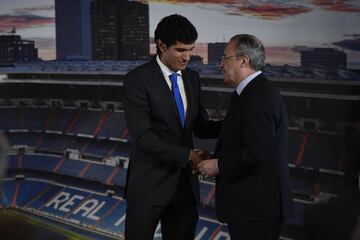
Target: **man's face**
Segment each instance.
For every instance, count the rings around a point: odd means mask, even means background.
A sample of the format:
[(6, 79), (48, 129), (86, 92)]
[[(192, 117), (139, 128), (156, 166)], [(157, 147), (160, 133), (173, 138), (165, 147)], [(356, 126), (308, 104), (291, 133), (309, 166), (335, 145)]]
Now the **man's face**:
[(194, 44), (185, 44), (178, 42), (177, 41), (175, 45), (168, 47), (160, 40), (158, 44), (158, 46), (160, 49), (161, 53), (160, 58), (163, 63), (169, 68), (174, 71), (183, 70), (185, 69), (190, 59), (190, 53), (194, 48)]
[(229, 85), (235, 87), (243, 80), (241, 72), (241, 57), (237, 57), (236, 54), (236, 47), (235, 42), (229, 42), (225, 48), (224, 53), (220, 62), (219, 67), (223, 70), (224, 74), (224, 82)]

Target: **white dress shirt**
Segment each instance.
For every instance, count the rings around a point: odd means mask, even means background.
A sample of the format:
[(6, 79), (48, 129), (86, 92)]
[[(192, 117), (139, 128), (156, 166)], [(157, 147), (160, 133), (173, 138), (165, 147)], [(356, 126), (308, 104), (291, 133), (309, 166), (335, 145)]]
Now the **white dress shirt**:
[(250, 75), (242, 81), (239, 84), (236, 89), (237, 94), (240, 95), (241, 93), (247, 85), (248, 84), (256, 77), (263, 72), (261, 71), (258, 71), (254, 72), (254, 73)]
[[(177, 81), (179, 88), (179, 89), (183, 104), (185, 117), (186, 117), (187, 107), (187, 100), (185, 91), (184, 86), (182, 75), (181, 71), (180, 70), (176, 72), (177, 76)], [(169, 86), (170, 90), (172, 90), (172, 84), (170, 79), (169, 76), (175, 72), (173, 71), (167, 67), (164, 63), (161, 62), (159, 55), (157, 55), (156, 60), (161, 69), (162, 72), (168, 86)]]

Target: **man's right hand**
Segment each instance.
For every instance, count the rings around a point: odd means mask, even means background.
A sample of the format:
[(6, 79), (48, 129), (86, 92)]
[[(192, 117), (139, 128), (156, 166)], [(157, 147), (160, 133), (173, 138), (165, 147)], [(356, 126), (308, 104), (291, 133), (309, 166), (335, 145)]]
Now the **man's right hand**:
[(199, 173), (197, 165), (203, 160), (205, 160), (209, 158), (209, 153), (207, 151), (203, 150), (202, 150), (194, 149), (196, 150), (191, 150), (189, 158), (189, 161), (191, 161), (192, 172), (195, 174), (197, 174)]

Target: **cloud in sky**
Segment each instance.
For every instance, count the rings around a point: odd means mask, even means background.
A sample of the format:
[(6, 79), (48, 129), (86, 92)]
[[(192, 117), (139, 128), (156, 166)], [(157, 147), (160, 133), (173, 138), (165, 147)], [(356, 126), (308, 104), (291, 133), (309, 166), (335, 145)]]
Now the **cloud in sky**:
[(51, 17), (47, 17), (28, 14), (30, 15), (17, 15), (3, 14), (5, 15), (0, 15), (0, 33), (2, 33), (9, 32), (12, 28), (13, 26), (17, 28), (18, 29), (24, 29), (38, 27), (46, 26), (51, 25), (55, 23), (55, 19)]
[(337, 1), (331, 0), (313, 0), (312, 2), (313, 4), (322, 8), (326, 10), (339, 12), (352, 13), (360, 13), (360, 6), (357, 6), (352, 4), (346, 3), (350, 1), (342, 0), (335, 0)]
[(160, 2), (177, 3), (192, 3), (196, 4), (200, 3), (213, 4), (231, 4), (242, 3), (246, 3), (249, 1), (245, 0), (239, 0), (241, 1), (232, 0), (153, 0), (153, 1), (151, 0), (151, 2)]
[(201, 4), (201, 3), (222, 5), (225, 9), (224, 13), (231, 15), (247, 15), (263, 19), (272, 20), (280, 19), (286, 17), (300, 14), (310, 12), (312, 9), (304, 5), (300, 5), (300, 1), (296, 4), (289, 4), (285, 2), (280, 3), (277, 1), (268, 0), (256, 1), (242, 0), (238, 1), (234, 0), (197, 0), (193, 1), (187, 0), (156, 0), (154, 2), (182, 3), (185, 4)]
[(53, 5), (41, 5), (39, 6), (32, 7), (26, 8), (18, 8), (14, 10), (14, 13), (17, 14), (30, 14), (36, 11), (53, 11), (55, 10), (55, 6)]
[(244, 15), (244, 14), (253, 16), (264, 19), (271, 20), (275, 20), (290, 16), (306, 13), (311, 11), (311, 9), (307, 7), (298, 5), (293, 5), (270, 3), (262, 3), (258, 4), (252, 4), (241, 6), (232, 9), (227, 13), (234, 14)]
[(360, 51), (360, 37), (352, 39), (347, 39), (332, 43), (335, 45), (343, 48), (349, 50), (356, 51)]
[(249, 15), (251, 16), (269, 20), (275, 20), (290, 16), (311, 12), (314, 9), (319, 8), (329, 11), (333, 11), (347, 13), (360, 13), (360, 5), (356, 4), (356, 0), (311, 0), (303, 1), (299, 0), (293, 1), (261, 0), (257, 1), (247, 0), (193, 0), (154, 0), (151, 2), (160, 2), (190, 4), (201, 4), (201, 3), (222, 5), (225, 10), (224, 14), (230, 14)]

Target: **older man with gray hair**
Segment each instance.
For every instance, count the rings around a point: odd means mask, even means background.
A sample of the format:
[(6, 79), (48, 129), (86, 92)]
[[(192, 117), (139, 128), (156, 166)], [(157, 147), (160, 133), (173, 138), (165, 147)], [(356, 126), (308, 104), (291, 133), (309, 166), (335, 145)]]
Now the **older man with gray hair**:
[(253, 240), (279, 240), (281, 222), (292, 215), (292, 203), (290, 179), (286, 156), (287, 142), (287, 117), (285, 106), (279, 93), (271, 84), (261, 72), (265, 62), (265, 53), (263, 44), (254, 36), (246, 34), (240, 34), (231, 38), (224, 51), (220, 64), (224, 72), (224, 82), (235, 88), (229, 108), (221, 129), (215, 152), (215, 158), (203, 161), (198, 166), (199, 172), (205, 176), (216, 176), (216, 206), (217, 216), (220, 221), (227, 223), (232, 240), (240, 239)]

